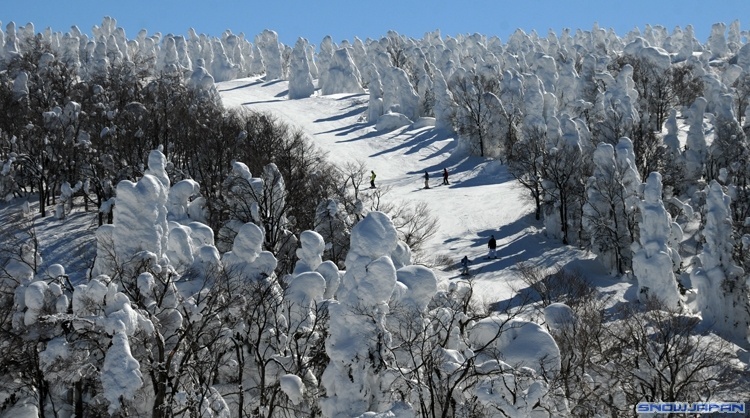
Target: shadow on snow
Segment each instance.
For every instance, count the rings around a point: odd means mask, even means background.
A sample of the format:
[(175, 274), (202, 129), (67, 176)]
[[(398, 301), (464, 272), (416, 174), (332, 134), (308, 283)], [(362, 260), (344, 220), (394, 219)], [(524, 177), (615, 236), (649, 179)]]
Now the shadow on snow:
[(225, 92), (237, 90), (249, 87), (260, 84), (263, 82), (260, 80), (249, 83), (237, 86), (226, 89), (218, 90), (220, 92)]
[(352, 117), (364, 112), (365, 108), (363, 107), (358, 107), (350, 111), (342, 114), (338, 114), (327, 118), (322, 118), (314, 120), (314, 122), (327, 122), (336, 121)]
[(242, 103), (242, 106), (246, 106), (258, 104), (268, 103), (281, 102), (285, 100), (277, 99), (275, 100), (264, 100), (249, 102)]

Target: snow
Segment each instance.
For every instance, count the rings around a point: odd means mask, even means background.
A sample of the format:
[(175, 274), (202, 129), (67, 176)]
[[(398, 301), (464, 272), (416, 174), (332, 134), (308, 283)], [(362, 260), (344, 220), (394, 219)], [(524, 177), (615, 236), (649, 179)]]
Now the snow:
[(432, 270), (423, 266), (415, 265), (411, 265), (402, 268), (397, 271), (397, 279), (399, 283), (404, 285), (405, 289), (397, 299), (397, 303), (410, 305), (420, 311), (424, 310), (435, 294), (437, 290), (437, 280)]
[[(504, 362), (514, 367), (529, 367), (539, 373), (553, 373), (560, 370), (560, 351), (553, 337), (541, 326), (533, 322), (515, 319), (507, 320), (497, 317), (491, 317), (478, 321), (469, 331), (469, 337), (473, 345), (479, 347), (490, 345), (494, 346)], [(485, 360), (492, 360), (490, 357)]]
[(295, 375), (287, 374), (280, 377), (279, 382), (282, 390), (289, 398), (294, 405), (296, 405), (300, 403), (304, 395), (304, 386), (302, 382), (302, 379)]
[(299, 38), (294, 47), (291, 58), (288, 95), (289, 99), (299, 99), (309, 97), (314, 93), (315, 89), (308, 59), (307, 54), (309, 43), (303, 38)]
[(345, 93), (363, 94), (364, 90), (361, 85), (361, 78), (360, 73), (352, 58), (348, 48), (342, 48), (337, 50), (333, 53), (331, 61), (327, 70), (327, 75), (321, 85), (321, 94), (326, 95)]
[(132, 356), (129, 343), (127, 337), (123, 331), (119, 331), (112, 337), (112, 345), (107, 351), (105, 358), (101, 375), (102, 387), (104, 392), (104, 396), (109, 402), (108, 413), (113, 414), (120, 410), (120, 399), (130, 400), (135, 396), (135, 392), (143, 386), (143, 378), (140, 370), (140, 366), (136, 359)]
[(144, 176), (136, 183), (126, 180), (118, 182), (116, 204), (114, 214), (114, 226), (112, 230), (112, 242), (117, 260), (123, 264), (130, 263), (136, 260), (136, 254), (146, 250), (154, 255), (158, 262), (167, 250), (168, 230), (166, 203), (167, 205), (169, 181), (164, 168), (165, 162), (163, 153), (153, 150), (149, 157), (149, 168)]
[(677, 251), (669, 246), (671, 235), (674, 227), (680, 227), (673, 223), (671, 217), (664, 207), (662, 200), (662, 189), (661, 174), (654, 172), (649, 175), (646, 182), (644, 192), (644, 200), (639, 203), (641, 215), (639, 245), (634, 245), (633, 270), (639, 284), (639, 295), (645, 302), (645, 298), (655, 298), (663, 302), (667, 306), (674, 309), (679, 307), (680, 297), (675, 276), (673, 271), (682, 264)]
[(394, 113), (389, 111), (378, 118), (375, 126), (378, 132), (387, 132), (392, 131), (405, 126), (411, 125), (412, 121), (406, 116), (400, 113)]
[(294, 270), (295, 274), (307, 271), (313, 271), (317, 269), (323, 261), (322, 257), (325, 247), (325, 243), (323, 237), (315, 231), (303, 231), (300, 235), (299, 240), (300, 248), (296, 249), (296, 254), (299, 259)]
[(262, 274), (270, 276), (276, 267), (277, 261), (270, 252), (262, 250), (262, 246), (264, 239), (264, 233), (262, 229), (253, 223), (245, 223), (239, 230), (235, 238), (231, 251), (227, 252), (223, 255), (222, 260), (225, 268), (243, 275), (249, 279), (259, 279)]
[(575, 324), (576, 319), (574, 311), (568, 306), (563, 303), (556, 302), (551, 304), (544, 308), (544, 314), (545, 322), (551, 329), (558, 330), (565, 328), (567, 326)]
[(326, 341), (326, 351), (330, 360), (320, 381), (326, 390), (326, 396), (320, 403), (324, 414), (329, 417), (342, 416), (357, 416), (370, 410), (370, 406), (382, 400), (377, 398), (384, 395), (377, 390), (384, 372), (375, 368), (369, 358), (382, 356), (382, 347), (390, 342), (390, 335), (385, 326), (385, 316), (388, 311), (388, 303), (396, 283), (396, 270), (389, 255), (397, 247), (398, 239), (394, 225), (383, 212), (371, 212), (352, 229), (350, 250), (346, 258), (346, 270), (336, 294), (338, 301), (329, 304), (329, 335)]
[[(403, 70), (372, 64), (360, 75), (361, 43), (337, 49), (328, 37), (321, 46), (321, 90), (313, 87), (309, 44), (301, 39), (291, 53), (292, 72), (286, 76), (281, 69), (282, 50), (275, 33), (267, 30), (256, 39), (253, 67), (265, 66), (267, 83), (255, 83), (256, 78), (217, 82), (215, 86), (226, 106), (246, 106), (253, 110), (269, 112), (300, 129), (338, 165), (358, 160), (378, 174), (378, 185), (389, 201), (425, 202), (439, 221), (438, 231), (415, 255), (399, 240), (392, 221), (382, 212), (372, 212), (353, 228), (345, 272), (321, 258), (326, 244), (321, 234), (307, 230), (300, 235), (299, 260), (284, 292), (287, 302), (304, 308), (288, 317), (289, 324), (303, 324), (310, 319), (313, 304), (330, 298), (331, 327), (325, 350), (332, 360), (322, 379), (328, 397), (321, 403), (326, 416), (410, 416), (396, 407), (380, 414), (363, 412), (382, 402), (376, 389), (387, 378), (360, 360), (378, 354), (378, 344), (390, 341), (384, 323), (392, 306), (402, 304), (422, 311), (438, 290), (466, 291), (455, 267), (464, 254), (472, 260), (472, 278), (478, 299), (492, 303), (510, 300), (521, 285), (515, 264), (522, 261), (538, 267), (582, 265), (593, 256), (555, 240), (554, 219), (548, 222), (548, 235), (534, 218), (527, 196), (498, 161), (468, 155), (447, 129), (452, 98), (445, 80), (454, 71), (450, 48), (444, 47), (445, 63), (435, 68), (435, 118), (421, 117), (422, 90), (414, 90)], [(164, 266), (163, 256), (179, 272), (191, 265), (224, 266), (254, 279), (272, 275), (277, 260), (263, 248), (264, 229), (252, 223), (230, 222), (232, 247), (220, 258), (210, 229), (199, 223), (201, 201), (198, 184), (188, 179), (169, 187), (164, 154), (154, 150), (149, 156), (147, 173), (136, 183), (126, 181), (118, 184), (114, 226), (106, 225), (96, 231), (100, 246), (110, 239), (120, 260), (147, 260)], [(606, 281), (601, 271), (592, 268), (585, 273), (615, 300), (633, 301), (636, 286), (676, 307), (680, 299), (673, 271), (678, 262), (672, 245), (681, 240), (681, 233), (664, 209), (660, 179), (652, 174), (645, 183), (643, 201), (634, 198), (641, 182), (634, 167), (633, 144), (623, 138), (615, 148), (601, 144), (596, 163), (601, 169), (623, 169), (627, 211), (639, 206), (643, 218), (632, 271), (637, 280)], [(525, 124), (549, 130), (551, 146), (591, 147), (590, 133), (570, 116), (548, 117), (555, 100), (552, 91), (574, 92), (578, 85), (571, 60), (566, 62), (567, 74), (558, 76), (552, 56), (490, 56), (479, 37), (473, 45), (482, 57), (471, 63), (480, 73), (507, 59), (509, 68), (522, 66), (513, 60), (526, 60), (539, 72), (535, 77), (511, 70), (504, 82), (518, 94), (524, 90)], [(148, 323), (136, 314), (125, 295), (105, 285), (109, 278), (101, 277), (77, 285), (72, 304), (75, 314), (85, 316), (106, 312), (103, 329), (114, 336), (105, 361), (106, 381), (101, 382), (114, 413), (121, 397), (129, 399), (143, 383), (136, 360), (130, 354), (128, 337)], [(528, 367), (522, 402), (512, 406), (517, 417), (529, 412), (548, 387), (535, 376), (560, 369), (560, 351), (545, 327), (529, 321), (493, 316), (470, 325), (470, 336), (476, 346), (491, 342), (502, 355), (505, 365)], [(725, 332), (737, 331), (728, 325), (733, 320), (747, 323), (742, 314), (723, 308), (728, 302), (710, 291), (712, 283), (738, 276), (735, 266), (720, 265), (729, 244), (722, 241), (727, 199), (713, 183), (709, 191), (707, 250), (692, 278), (701, 292), (698, 302), (707, 321), (729, 315)], [(37, 322), (40, 311), (51, 303), (61, 312), (66, 305), (59, 284), (36, 281), (18, 289), (26, 326)], [(596, 105), (615, 107), (630, 119), (637, 118), (631, 67), (626, 66), (616, 77), (601, 72), (598, 76), (612, 88)], [(692, 109), (686, 159), (695, 176), (701, 175), (706, 151), (703, 123), (707, 104), (699, 99)], [(663, 70), (671, 57), (662, 49), (649, 46), (649, 40), (639, 38), (624, 47)], [(558, 330), (577, 321), (569, 305), (553, 304), (544, 309), (545, 326)], [(296, 406), (305, 396), (301, 377), (289, 374), (279, 377), (280, 387)], [(165, 62), (175, 67), (190, 68), (181, 57), (184, 39), (168, 35)], [(445, 167), (451, 172), (451, 184), (422, 189), (422, 172), (438, 173)], [(191, 75), (194, 86), (214, 87), (213, 77), (196, 60)], [(245, 163), (233, 162), (233, 175), (254, 187), (262, 187), (262, 179), (253, 177)], [(108, 54), (98, 53), (101, 60), (129, 52), (118, 35), (109, 33)], [(681, 140), (676, 113), (671, 114), (667, 124), (670, 148), (677, 153)], [(60, 254), (45, 264), (48, 279), (65, 275)], [(145, 272), (137, 277), (138, 291), (149, 299), (155, 278)], [(500, 403), (488, 386), (497, 382), (482, 381), (478, 390), (482, 404)], [(489, 236), (498, 237), (498, 259), (483, 259)], [(47, 359), (65, 355), (66, 347), (58, 341), (48, 345)], [(220, 79), (227, 80), (235, 69), (218, 59)], [(460, 364), (466, 353), (445, 349), (445, 358)], [(106, 262), (97, 258), (93, 276), (109, 271)], [(39, 234), (46, 241), (53, 226), (44, 219)], [(520, 45), (532, 41), (520, 31), (511, 41)], [(573, 101), (561, 104), (571, 110), (593, 106)], [(595, 31), (593, 36), (605, 46), (605, 31)], [(724, 54), (720, 39), (713, 39), (717, 52)], [(478, 367), (501, 367), (489, 360)], [(377, 344), (362, 335), (382, 337)], [(16, 93), (24, 94), (21, 75)], [(362, 87), (363, 80), (369, 82), (369, 97)], [(176, 325), (183, 319), (173, 310)]]

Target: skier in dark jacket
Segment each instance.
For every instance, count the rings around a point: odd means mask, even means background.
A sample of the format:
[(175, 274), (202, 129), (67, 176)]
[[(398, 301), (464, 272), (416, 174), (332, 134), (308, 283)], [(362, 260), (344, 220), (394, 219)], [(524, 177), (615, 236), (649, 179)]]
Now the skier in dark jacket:
[(429, 189), (429, 175), (427, 171), (424, 172), (425, 189)]
[(496, 242), (494, 235), (490, 235), (492, 236), (488, 242), (489, 253), (488, 254), (488, 259), (493, 258), (497, 259), (496, 250), (497, 245)]
[(469, 260), (467, 256), (466, 257), (465, 255), (461, 261), (462, 270), (461, 268), (461, 275), (468, 275), (469, 273), (469, 269), (468, 264), (469, 266)]
[(443, 173), (443, 185), (449, 185), (449, 183), (448, 179), (449, 175), (447, 170), (448, 169), (444, 168)]

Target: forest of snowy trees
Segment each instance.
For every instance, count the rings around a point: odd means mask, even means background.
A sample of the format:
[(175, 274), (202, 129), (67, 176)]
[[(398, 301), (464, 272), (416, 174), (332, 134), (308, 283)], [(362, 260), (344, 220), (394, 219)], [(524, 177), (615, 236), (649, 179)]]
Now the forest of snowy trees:
[[(627, 416), (642, 401), (709, 401), (749, 393), (747, 375), (735, 352), (750, 345), (750, 183), (750, 42), (738, 23), (714, 25), (708, 42), (697, 41), (690, 26), (669, 31), (657, 26), (621, 35), (599, 28), (543, 36), (516, 31), (507, 41), (481, 35), (443, 37), (438, 31), (414, 40), (389, 31), (382, 39), (336, 43), (328, 36), (316, 46), (301, 38), (292, 48), (267, 29), (252, 40), (228, 31), (219, 38), (140, 33), (132, 39), (109, 17), (88, 36), (74, 27), (68, 33), (36, 32), (32, 24), (0, 30), (0, 196), (7, 201), (34, 196), (40, 215), (64, 220), (75, 206), (98, 216), (95, 257), (86, 271), (72, 272), (59, 263), (44, 268), (27, 205), (0, 238), (0, 416), (57, 417), (140, 416), (159, 417), (476, 417)], [(492, 308), (475, 302), (473, 283), (459, 281), (441, 289), (431, 268), (415, 263), (413, 253), (436, 230), (436, 221), (423, 205), (389, 202), (387, 188), (362, 194), (368, 169), (360, 161), (336, 168), (302, 133), (268, 115), (223, 106), (215, 82), (261, 75), (288, 82), (288, 100), (342, 93), (368, 94), (366, 121), (381, 133), (418, 122), (456, 133), (459, 150), (501, 161), (528, 194), (548, 237), (591, 251), (613, 276), (637, 279), (639, 303), (612, 304), (578, 272), (519, 269), (540, 298)], [(679, 245), (688, 226), (699, 228), (701, 240), (685, 261)], [(699, 311), (685, 308), (691, 298)]]

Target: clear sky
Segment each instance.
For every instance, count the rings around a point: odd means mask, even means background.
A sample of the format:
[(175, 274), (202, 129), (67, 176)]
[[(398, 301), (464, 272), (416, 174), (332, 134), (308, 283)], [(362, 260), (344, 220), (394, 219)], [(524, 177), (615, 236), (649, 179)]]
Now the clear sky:
[(18, 25), (33, 23), (38, 33), (49, 26), (53, 31), (66, 32), (74, 24), (89, 35), (93, 26), (100, 25), (104, 16), (112, 16), (125, 30), (128, 38), (133, 38), (141, 28), (151, 33), (186, 34), (189, 27), (209, 36), (219, 36), (228, 29), (235, 33), (243, 33), (251, 40), (264, 29), (276, 30), (282, 43), (293, 45), (299, 36), (317, 45), (324, 36), (331, 35), (334, 41), (372, 38), (376, 40), (392, 30), (409, 37), (420, 38), (427, 32), (439, 29), (443, 36), (476, 33), (499, 36), (504, 42), (517, 27), (527, 32), (534, 30), (544, 36), (550, 28), (558, 34), (564, 28), (589, 30), (596, 21), (604, 29), (612, 28), (620, 37), (635, 28), (643, 29), (646, 24), (665, 26), (670, 32), (676, 26), (684, 27), (692, 23), (698, 40), (705, 43), (713, 23), (739, 20), (743, 31), (750, 29), (750, 0), (511, 0), (377, 0), (373, 1), (351, 0), (268, 0), (261, 2), (249, 0), (134, 0), (124, 1), (102, 0), (0, 0), (0, 20), (3, 30), (8, 22), (13, 21)]

